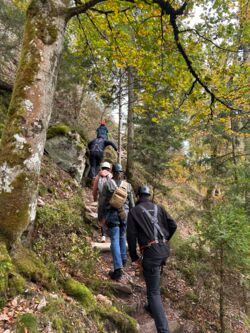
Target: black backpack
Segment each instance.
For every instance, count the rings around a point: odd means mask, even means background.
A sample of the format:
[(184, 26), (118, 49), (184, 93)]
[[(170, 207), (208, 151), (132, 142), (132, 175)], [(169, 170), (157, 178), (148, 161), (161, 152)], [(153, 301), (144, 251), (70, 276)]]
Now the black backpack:
[(104, 139), (102, 138), (99, 138), (95, 139), (92, 145), (90, 150), (93, 152), (95, 151), (96, 152), (102, 152), (103, 150), (103, 143)]

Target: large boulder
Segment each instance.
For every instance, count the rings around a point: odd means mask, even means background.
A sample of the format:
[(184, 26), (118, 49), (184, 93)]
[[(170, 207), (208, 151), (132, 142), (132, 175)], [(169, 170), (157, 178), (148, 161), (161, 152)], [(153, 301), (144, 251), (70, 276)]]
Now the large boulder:
[(58, 124), (51, 127), (48, 132), (45, 150), (50, 157), (64, 170), (68, 173), (80, 183), (85, 169), (86, 158), (85, 157), (86, 150), (86, 146), (85, 142), (81, 139), (80, 135), (71, 131), (70, 128), (62, 124)]

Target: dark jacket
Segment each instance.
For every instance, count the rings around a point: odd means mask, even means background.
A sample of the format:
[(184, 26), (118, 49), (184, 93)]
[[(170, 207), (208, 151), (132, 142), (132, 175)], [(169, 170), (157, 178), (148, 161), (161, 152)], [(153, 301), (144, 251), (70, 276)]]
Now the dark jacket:
[(97, 138), (101, 137), (105, 139), (108, 137), (108, 132), (109, 132), (107, 127), (106, 126), (101, 124), (96, 130), (97, 136)]
[(116, 146), (112, 141), (101, 138), (96, 138), (88, 143), (88, 148), (90, 152), (103, 152), (106, 147), (110, 145), (111, 146), (112, 146), (115, 151), (117, 151), (117, 147)]
[[(128, 216), (127, 235), (127, 239), (130, 257), (133, 262), (139, 258), (136, 249), (137, 240), (140, 247), (147, 246), (150, 242), (154, 240), (154, 231), (153, 224), (145, 213), (141, 208), (142, 205), (146, 210), (153, 211), (154, 205), (150, 199), (146, 198), (141, 198), (137, 203), (135, 207), (130, 211)], [(167, 241), (170, 240), (176, 230), (177, 226), (175, 221), (171, 217), (161, 206), (157, 205), (158, 209), (158, 223)], [(167, 242), (163, 244), (153, 244), (149, 247), (144, 248), (143, 253), (143, 257), (167, 257), (169, 254), (169, 248)]]

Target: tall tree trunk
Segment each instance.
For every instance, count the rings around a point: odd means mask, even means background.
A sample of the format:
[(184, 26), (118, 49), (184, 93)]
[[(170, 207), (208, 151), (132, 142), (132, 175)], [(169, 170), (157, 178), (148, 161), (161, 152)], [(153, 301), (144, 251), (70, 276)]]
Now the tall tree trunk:
[(134, 121), (133, 117), (134, 117), (133, 113), (134, 97), (134, 83), (133, 70), (131, 66), (130, 65), (127, 69), (128, 77), (128, 113), (127, 124), (128, 128), (127, 139), (127, 171), (126, 169), (128, 179), (131, 180), (133, 175), (134, 161), (133, 162), (134, 156)]
[(7, 124), (3, 134), (0, 149), (0, 227), (1, 233), (9, 243), (17, 241), (29, 224), (33, 222), (35, 218), (38, 180), (48, 125), (51, 113), (58, 71), (58, 63), (62, 51), (66, 26), (65, 5), (66, 1), (54, 0), (33, 0), (28, 8), (21, 55), (8, 115)]
[(118, 131), (118, 163), (122, 164), (121, 163), (121, 158), (122, 140), (122, 73), (120, 68), (119, 71), (119, 83), (118, 100), (118, 110), (119, 114)]

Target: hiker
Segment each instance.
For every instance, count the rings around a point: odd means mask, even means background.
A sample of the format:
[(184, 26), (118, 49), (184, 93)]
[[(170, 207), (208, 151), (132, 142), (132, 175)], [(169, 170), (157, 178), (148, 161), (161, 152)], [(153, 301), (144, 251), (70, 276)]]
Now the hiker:
[(101, 169), (98, 174), (94, 181), (92, 193), (93, 193), (93, 197), (94, 201), (98, 201), (98, 221), (101, 225), (101, 242), (105, 242), (106, 241), (106, 237), (104, 221), (105, 221), (100, 209), (102, 205), (102, 197), (103, 187), (107, 179), (111, 179), (113, 177), (111, 171), (111, 164), (108, 162), (103, 162), (101, 165)]
[(101, 121), (100, 125), (96, 130), (97, 138), (100, 137), (102, 137), (104, 139), (108, 139), (108, 134), (109, 132), (107, 126), (106, 128), (106, 124), (105, 121)]
[(131, 184), (124, 180), (124, 172), (121, 164), (114, 164), (112, 168), (113, 178), (108, 180), (104, 185), (102, 194), (103, 198), (101, 211), (105, 219), (111, 241), (111, 251), (113, 259), (114, 270), (109, 272), (109, 276), (114, 280), (120, 280), (123, 274), (122, 268), (126, 265), (127, 258), (126, 249), (126, 231), (128, 210), (134, 207), (134, 201)]
[[(127, 229), (127, 237), (129, 254), (131, 258), (133, 267), (138, 268), (141, 264), (146, 285), (148, 302), (144, 307), (147, 312), (149, 312), (154, 319), (157, 330), (158, 333), (169, 333), (168, 323), (162, 302), (160, 292), (160, 275), (163, 267), (169, 254), (169, 247), (168, 242), (171, 238), (176, 230), (177, 226), (175, 221), (171, 217), (161, 206), (154, 204), (150, 198), (151, 193), (148, 186), (141, 186), (138, 190), (137, 195), (139, 199), (134, 208), (129, 211)], [(141, 253), (141, 257), (137, 254), (136, 245), (138, 241)]]
[(95, 178), (99, 171), (100, 165), (102, 161), (104, 154), (104, 149), (108, 146), (112, 146), (115, 151), (117, 151), (117, 147), (116, 146), (112, 141), (104, 139), (105, 138), (99, 137), (88, 143), (89, 154), (90, 166), (91, 166), (90, 171), (90, 178)]

